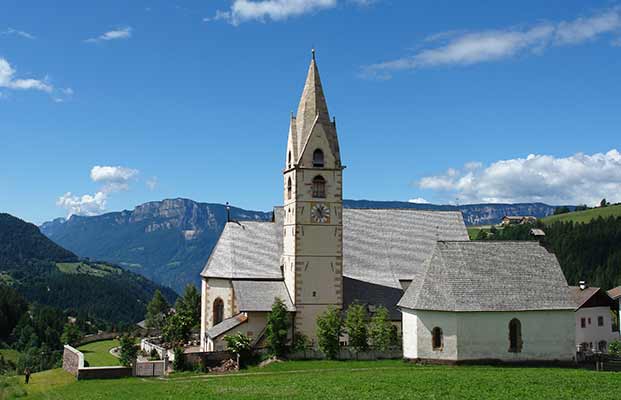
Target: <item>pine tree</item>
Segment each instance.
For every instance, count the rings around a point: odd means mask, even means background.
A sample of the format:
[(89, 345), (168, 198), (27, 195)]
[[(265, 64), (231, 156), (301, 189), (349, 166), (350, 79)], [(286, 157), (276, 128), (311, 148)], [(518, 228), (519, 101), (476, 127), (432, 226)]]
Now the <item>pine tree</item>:
[(189, 283), (185, 288), (185, 289), (182, 297), (178, 298), (175, 304), (176, 313), (184, 315), (190, 319), (193, 327), (200, 325), (201, 303), (201, 297), (195, 285)]
[(170, 308), (167, 302), (159, 290), (156, 290), (152, 299), (147, 306), (146, 323), (146, 327), (161, 330), (164, 325), (166, 317)]

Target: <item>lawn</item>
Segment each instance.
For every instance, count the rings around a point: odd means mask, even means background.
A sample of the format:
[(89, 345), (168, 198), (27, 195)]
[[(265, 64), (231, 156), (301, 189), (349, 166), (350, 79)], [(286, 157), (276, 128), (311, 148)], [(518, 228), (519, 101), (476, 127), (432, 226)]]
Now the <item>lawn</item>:
[(119, 359), (113, 356), (109, 352), (109, 350), (120, 345), (118, 340), (106, 340), (94, 342), (78, 347), (78, 350), (84, 354), (85, 359), (90, 367), (107, 366), (115, 366), (119, 365)]
[(558, 221), (565, 222), (570, 221), (582, 223), (587, 223), (594, 219), (599, 217), (606, 218), (612, 216), (616, 217), (621, 216), (621, 205), (616, 205), (600, 208), (596, 208), (583, 211), (574, 212), (550, 216), (542, 219), (545, 224), (551, 224)]
[[(46, 390), (26, 388), (32, 399), (113, 399), (117, 400), (142, 398), (157, 399), (255, 399), (264, 398), (287, 399), (378, 399), (382, 398), (401, 399), (619, 399), (619, 373), (599, 372), (574, 369), (427, 366), (420, 366), (398, 361), (355, 362), (298, 361), (272, 365), (265, 368), (251, 368), (235, 374), (217, 375), (184, 373), (171, 375), (168, 379), (150, 379), (130, 378), (115, 380), (83, 381), (67, 384), (61, 373), (56, 373), (57, 381)], [(33, 383), (40, 378), (36, 374), (33, 377)]]

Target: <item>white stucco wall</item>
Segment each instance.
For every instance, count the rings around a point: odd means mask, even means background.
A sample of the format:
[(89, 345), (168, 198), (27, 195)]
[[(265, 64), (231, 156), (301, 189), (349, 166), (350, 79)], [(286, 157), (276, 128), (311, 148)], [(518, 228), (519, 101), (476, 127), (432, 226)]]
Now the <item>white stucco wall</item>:
[(207, 340), (206, 331), (213, 326), (213, 317), (212, 313), (213, 307), (213, 302), (218, 298), (222, 299), (224, 306), (224, 311), (223, 320), (231, 317), (237, 312), (234, 308), (233, 290), (231, 282), (227, 279), (207, 278), (203, 278), (201, 290), (202, 294), (201, 301), (201, 347), (203, 351), (207, 351)]
[[(598, 350), (598, 342), (605, 341), (608, 345), (611, 341), (619, 339), (619, 331), (612, 331), (612, 319), (609, 307), (589, 307), (578, 309), (575, 313), (575, 344), (577, 348), (582, 343), (588, 343), (590, 349)], [(598, 326), (598, 317), (602, 316), (604, 320), (604, 326)], [(585, 326), (583, 329), (580, 321), (584, 318), (585, 322)], [(607, 353), (607, 345), (605, 350)]]
[[(474, 312), (461, 313), (405, 310), (403, 309), (403, 345), (405, 358), (414, 358), (458, 361), (467, 360), (493, 359), (506, 361), (545, 360), (573, 360), (575, 356), (575, 336), (573, 311)], [(523, 345), (520, 353), (509, 352), (509, 322), (514, 318), (520, 319)], [(443, 330), (443, 350), (437, 351), (432, 349), (431, 330), (437, 326)]]

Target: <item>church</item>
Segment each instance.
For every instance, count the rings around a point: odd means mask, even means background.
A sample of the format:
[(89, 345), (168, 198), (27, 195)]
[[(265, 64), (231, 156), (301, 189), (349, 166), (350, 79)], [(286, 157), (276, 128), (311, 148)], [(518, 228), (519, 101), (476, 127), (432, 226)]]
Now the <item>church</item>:
[[(345, 310), (352, 303), (365, 304), (370, 314), (381, 305), (388, 309), (392, 322), (403, 338), (405, 358), (459, 360), (462, 348), (485, 345), (482, 341), (503, 342), (490, 351), (471, 352), (469, 358), (502, 359), (506, 356), (527, 358), (572, 360), (574, 354), (573, 311), (567, 284), (555, 257), (538, 244), (470, 243), (461, 212), (400, 209), (343, 209), (343, 166), (335, 120), (330, 118), (314, 51), (296, 116), (291, 116), (282, 172), (283, 205), (274, 208), (272, 222), (228, 221), (202, 273), (201, 351), (216, 351), (225, 349), (224, 336), (240, 332), (252, 338), (254, 346), (262, 347), (267, 316), (276, 297), (283, 300), (291, 316), (291, 335), (303, 334), (316, 344), (316, 318), (330, 306)], [(520, 333), (514, 327), (512, 339), (521, 351), (508, 351), (509, 324), (524, 318)], [(478, 326), (478, 318), (460, 319), (466, 315), (485, 317), (492, 312), (491, 322)], [(540, 323), (536, 332), (527, 330)]]

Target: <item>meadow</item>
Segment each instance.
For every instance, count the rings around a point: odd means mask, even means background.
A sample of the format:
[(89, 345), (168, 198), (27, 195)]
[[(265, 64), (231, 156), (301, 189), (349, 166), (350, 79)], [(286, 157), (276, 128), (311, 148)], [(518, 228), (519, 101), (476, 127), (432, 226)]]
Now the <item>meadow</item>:
[(376, 399), (380, 398), (407, 399), (618, 399), (620, 374), (610, 372), (597, 372), (578, 369), (548, 368), (520, 368), (481, 366), (422, 366), (395, 360), (365, 362), (361, 361), (336, 362), (326, 361), (293, 361), (271, 365), (264, 368), (250, 368), (237, 373), (223, 375), (186, 373), (173, 374), (167, 378), (128, 378), (119, 380), (77, 381), (60, 369), (33, 375), (32, 384), (27, 387), (22, 384), (13, 389), (17, 394), (27, 392), (29, 399), (113, 399), (117, 400), (142, 398), (157, 399), (257, 399), (261, 398), (280, 399)]
[(600, 208), (596, 208), (580, 211), (550, 216), (546, 217), (541, 220), (544, 224), (548, 225), (557, 222), (567, 222), (571, 221), (577, 223), (587, 223), (599, 217), (605, 218), (610, 217), (617, 217), (621, 216), (621, 205), (614, 205)]

